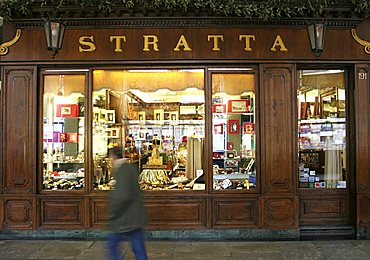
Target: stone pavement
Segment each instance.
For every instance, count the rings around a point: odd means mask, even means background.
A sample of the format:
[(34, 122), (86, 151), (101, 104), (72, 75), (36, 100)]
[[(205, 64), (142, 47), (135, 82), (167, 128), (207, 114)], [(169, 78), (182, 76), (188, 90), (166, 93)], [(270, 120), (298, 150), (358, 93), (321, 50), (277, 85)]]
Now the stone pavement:
[[(247, 241), (247, 242), (235, 241), (146, 241), (149, 260), (198, 260), (209, 259), (214, 260), (223, 259), (227, 260), (258, 259), (274, 260), (285, 259), (289, 260), (297, 259), (302, 260), (306, 259), (365, 260), (370, 260), (370, 240), (330, 240), (320, 241), (316, 240), (314, 241)], [(0, 260), (10, 260), (15, 259), (19, 260), (28, 259), (73, 259), (102, 260), (106, 259), (105, 254), (105, 245), (103, 240), (88, 241), (83, 240), (0, 240)], [(123, 243), (122, 249), (126, 254), (125, 259), (130, 260), (134, 259), (133, 255), (129, 248), (127, 243)]]

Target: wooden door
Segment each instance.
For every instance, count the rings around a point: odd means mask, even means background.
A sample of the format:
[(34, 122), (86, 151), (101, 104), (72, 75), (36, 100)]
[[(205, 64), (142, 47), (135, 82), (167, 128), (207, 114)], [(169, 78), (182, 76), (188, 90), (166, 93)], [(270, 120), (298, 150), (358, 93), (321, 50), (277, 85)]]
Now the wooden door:
[(34, 196), (36, 192), (36, 154), (36, 97), (37, 93), (36, 86), (36, 71), (35, 67), (17, 67), (4, 67), (3, 73), (2, 106), (1, 122), (2, 156), (3, 195), (2, 216), (4, 229), (33, 229), (35, 222), (36, 202)]

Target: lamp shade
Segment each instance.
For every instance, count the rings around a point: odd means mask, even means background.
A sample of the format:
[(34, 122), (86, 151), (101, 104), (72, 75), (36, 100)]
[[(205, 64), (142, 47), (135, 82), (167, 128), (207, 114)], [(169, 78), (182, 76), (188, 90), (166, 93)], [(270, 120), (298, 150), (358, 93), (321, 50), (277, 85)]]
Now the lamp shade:
[(324, 49), (325, 39), (325, 27), (326, 27), (324, 22), (315, 22), (307, 26), (310, 45), (312, 52), (313, 50), (314, 55), (318, 57)]
[(45, 29), (46, 40), (47, 44), (47, 48), (52, 51), (57, 52), (61, 49), (63, 41), (66, 26), (65, 25), (61, 20), (54, 20), (48, 19), (50, 20), (46, 20), (44, 25)]

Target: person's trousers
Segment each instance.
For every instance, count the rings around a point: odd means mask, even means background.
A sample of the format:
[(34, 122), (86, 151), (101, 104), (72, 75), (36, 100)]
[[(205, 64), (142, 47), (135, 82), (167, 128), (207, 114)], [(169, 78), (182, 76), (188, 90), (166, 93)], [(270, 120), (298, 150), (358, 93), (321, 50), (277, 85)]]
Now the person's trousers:
[(145, 247), (144, 238), (144, 234), (142, 229), (137, 229), (132, 231), (126, 232), (114, 232), (109, 235), (107, 242), (108, 259), (113, 260), (119, 260), (123, 259), (120, 247), (119, 246), (122, 241), (130, 241), (132, 250), (135, 256), (136, 260), (147, 260), (147, 256)]

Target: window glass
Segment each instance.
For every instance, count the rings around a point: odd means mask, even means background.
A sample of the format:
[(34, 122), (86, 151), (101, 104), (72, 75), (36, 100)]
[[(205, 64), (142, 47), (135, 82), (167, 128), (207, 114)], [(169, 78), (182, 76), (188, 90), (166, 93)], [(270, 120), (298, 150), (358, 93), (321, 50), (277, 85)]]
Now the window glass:
[(203, 172), (204, 120), (204, 70), (170, 70), (164, 69), (162, 70), (95, 70), (93, 84), (93, 158), (94, 164), (93, 185), (94, 189), (103, 190), (112, 189), (114, 182), (111, 175), (112, 162), (107, 156), (109, 148), (116, 146), (123, 147), (125, 157), (138, 164), (140, 172), (139, 180), (141, 188), (145, 190), (182, 190), (205, 189)]
[(49, 190), (70, 190), (81, 189), (85, 186), (84, 161), (84, 99), (85, 75), (44, 75), (44, 82), (43, 107), (43, 188)]
[(256, 147), (255, 124), (255, 94), (254, 90), (255, 82), (254, 74), (241, 74), (236, 73), (230, 74), (224, 74), (212, 73), (212, 109), (213, 165), (213, 187), (215, 190), (236, 189), (252, 189), (256, 187), (256, 159), (255, 155)]
[(300, 188), (346, 188), (346, 96), (344, 71), (340, 70), (301, 70), (299, 72), (297, 100), (298, 104), (298, 135), (299, 167), (298, 171)]

